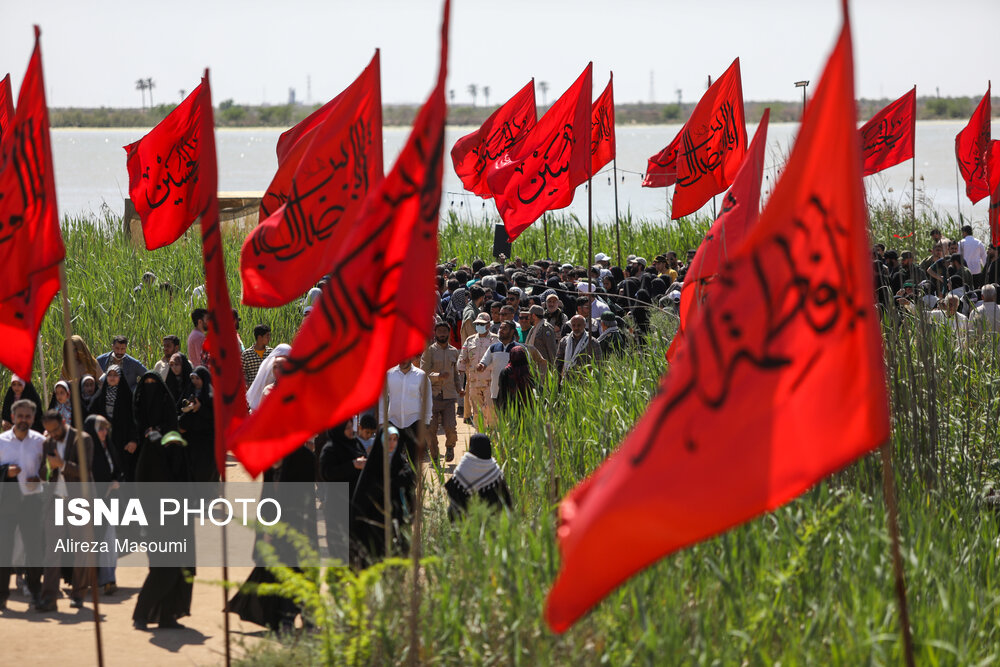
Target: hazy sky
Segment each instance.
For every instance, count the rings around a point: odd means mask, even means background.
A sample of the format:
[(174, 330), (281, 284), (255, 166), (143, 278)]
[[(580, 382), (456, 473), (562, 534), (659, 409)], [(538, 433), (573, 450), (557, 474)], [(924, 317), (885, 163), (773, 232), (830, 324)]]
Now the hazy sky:
[[(179, 90), (192, 90), (205, 66), (211, 67), (214, 101), (233, 98), (238, 103), (284, 103), (292, 86), (300, 101), (326, 102), (361, 72), (376, 47), (381, 47), (383, 102), (422, 102), (431, 87), (435, 73), (442, 0), (269, 1), (255, 0), (175, 0), (171, 2), (100, 0), (4, 0), (0, 20), (0, 76), (10, 70), (16, 95), (30, 53), (33, 23), (40, 23), (49, 105), (139, 107), (136, 78), (154, 78), (153, 101), (179, 101)], [(797, 99), (796, 79), (816, 79), (840, 25), (840, 0), (453, 0), (449, 85), (459, 103), (469, 103), (468, 85), (490, 86), (490, 103), (501, 103), (532, 77), (549, 83), (550, 104), (574, 80), (589, 60), (594, 60), (594, 96), (604, 88), (608, 70), (615, 71), (615, 98), (620, 103), (650, 100), (651, 76), (655, 102), (675, 101), (681, 88), (684, 101), (695, 101), (705, 89), (706, 75), (719, 76), (737, 55), (740, 59), (746, 100)], [(858, 97), (897, 97), (916, 83), (920, 95), (983, 95), (989, 78), (1000, 78), (1000, 0), (852, 0)]]

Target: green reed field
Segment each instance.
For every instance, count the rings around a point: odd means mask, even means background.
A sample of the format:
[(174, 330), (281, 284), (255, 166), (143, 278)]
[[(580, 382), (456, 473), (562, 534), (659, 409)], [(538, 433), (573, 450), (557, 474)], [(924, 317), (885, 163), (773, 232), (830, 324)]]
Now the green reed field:
[[(560, 564), (555, 538), (556, 500), (602, 462), (643, 412), (666, 367), (664, 354), (675, 326), (668, 316), (659, 316), (647, 350), (591, 370), (589, 380), (559, 390), (551, 380), (540, 387), (537, 405), (498, 427), (493, 444), (516, 503), (509, 514), (489, 515), (479, 506), (462, 523), (450, 524), (443, 494), (432, 484), (426, 496), (418, 624), (422, 662), (461, 665), (536, 665), (791, 664), (896, 665), (903, 661), (878, 455), (867, 456), (784, 507), (718, 537), (664, 559), (624, 584), (565, 635), (552, 635), (542, 619), (543, 602)], [(983, 665), (1000, 663), (1000, 511), (987, 500), (1000, 483), (997, 428), (1000, 409), (997, 348), (982, 340), (957, 348), (953, 338), (916, 320), (887, 318), (884, 327), (893, 423), (893, 448), (910, 610), (919, 665)], [(107, 349), (114, 333), (129, 334), (132, 354), (147, 362), (156, 359), (161, 335), (189, 331), (190, 291), (203, 280), (199, 242), (194, 236), (153, 254), (135, 246), (119, 231), (119, 220), (67, 221), (68, 271), (74, 330), (84, 336), (96, 354)], [(334, 567), (285, 575), (282, 589), (303, 601), (321, 629), (259, 648), (242, 661), (248, 665), (322, 664), (381, 665), (408, 662), (412, 569), (409, 560), (392, 560), (360, 573)], [(627, 220), (622, 229), (622, 250), (650, 257), (667, 249), (695, 248), (708, 222), (677, 225), (659, 220)], [(904, 250), (913, 242), (923, 256), (931, 224), (953, 237), (957, 225), (931, 218), (916, 222), (917, 236), (898, 241), (891, 234), (908, 234), (912, 223), (898, 207), (880, 204), (872, 208), (873, 238)], [(488, 253), (493, 233), (488, 225), (450, 218), (441, 224), (440, 256), (468, 261)], [(573, 219), (560, 217), (549, 224), (551, 255), (578, 264), (586, 257), (586, 229)], [(270, 323), (277, 341), (290, 341), (301, 318), (297, 305), (270, 311), (241, 308), (244, 341), (257, 321)], [(55, 376), (63, 322), (54, 305), (43, 330), (50, 388)], [(147, 269), (180, 288), (176, 295), (133, 299), (132, 290)], [(531, 259), (545, 255), (541, 226), (535, 225), (516, 243), (513, 254)], [(238, 234), (225, 238), (231, 290), (238, 302)], [(600, 224), (595, 247), (614, 256), (614, 227)]]

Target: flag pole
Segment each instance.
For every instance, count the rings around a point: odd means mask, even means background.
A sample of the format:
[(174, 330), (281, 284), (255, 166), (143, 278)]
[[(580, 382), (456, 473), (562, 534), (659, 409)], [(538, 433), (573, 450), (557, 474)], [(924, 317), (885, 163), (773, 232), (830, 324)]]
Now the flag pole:
[(959, 221), (960, 225), (964, 223), (961, 210), (960, 178), (959, 168), (956, 160), (956, 185), (957, 207), (959, 217)]
[[(225, 663), (226, 667), (230, 667), (231, 663), (230, 630), (229, 607), (228, 593), (229, 587), (228, 558), (228, 545), (227, 540), (226, 523), (221, 526), (222, 532), (222, 552), (223, 562), (222, 566), (223, 594), (224, 633), (225, 641), (224, 647), (225, 653)], [(219, 471), (221, 481), (224, 485), (227, 479), (227, 472), (224, 460), (223, 465), (223, 469)], [(214, 435), (217, 438), (222, 437), (218, 433)]]
[(383, 470), (383, 509), (385, 553), (388, 556), (391, 542), (391, 504), (390, 481), (388, 443), (388, 430), (389, 426), (388, 417), (389, 394), (387, 373), (384, 381), (383, 396), (384, 402), (382, 418), (383, 426), (382, 456)]
[(549, 246), (548, 219), (548, 214), (547, 212), (543, 214), (543, 225), (545, 245), (546, 257), (548, 259), (552, 259), (552, 257)]
[(884, 442), (880, 449), (883, 473), (883, 488), (886, 502), (895, 580), (896, 594), (900, 612), (900, 620), (904, 646), (904, 656), (907, 667), (914, 667), (915, 664), (907, 601), (903, 564), (901, 553), (898, 520), (898, 511), (895, 492), (894, 472), (892, 462), (891, 440)]
[(620, 225), (617, 182), (618, 183), (616, 160), (616, 156), (613, 160), (614, 197), (615, 199), (615, 224), (617, 251), (618, 266), (622, 268), (622, 254), (620, 236)]
[(717, 217), (716, 200), (716, 196), (714, 195), (713, 194), (712, 201), (713, 206), (712, 210), (713, 212), (712, 216), (713, 222)]
[(592, 177), (588, 177), (587, 192), (588, 190), (588, 252), (586, 269), (587, 271), (587, 281), (592, 293), (593, 287), (591, 273), (591, 269), (594, 265), (593, 250), (593, 227), (592, 204)]
[[(59, 273), (65, 336), (64, 351), (68, 360), (71, 377), (70, 385), (73, 415), (73, 425), (76, 431), (77, 464), (79, 472), (82, 492), (84, 497), (90, 497), (89, 477), (90, 461), (87, 460), (83, 437), (82, 403), (80, 393), (79, 373), (75, 349), (72, 342), (72, 331), (70, 305), (68, 297), (67, 280), (64, 260), (59, 266)], [(104, 663), (96, 573), (96, 567), (88, 567), (87, 578), (92, 593), (93, 613), (98, 667), (103, 667)], [(88, 540), (94, 537), (93, 525), (87, 522)]]
[(37, 352), (40, 364), (40, 370), (41, 374), (43, 391), (42, 396), (48, 396), (47, 382), (45, 362), (41, 331), (39, 331), (37, 342)]
[(423, 475), (423, 459), (428, 437), (436, 437), (436, 434), (429, 434), (424, 421), (424, 407), (428, 398), (426, 386), (430, 379), (426, 379), (421, 385), (419, 394), (420, 402), (420, 410), (417, 422), (417, 432), (416, 461), (412, 462), (417, 473), (411, 552), (413, 575), (410, 605), (410, 633), (409, 664), (415, 666), (420, 664), (419, 610), (420, 604), (420, 587), (419, 583), (421, 548), (422, 511), (424, 484)]

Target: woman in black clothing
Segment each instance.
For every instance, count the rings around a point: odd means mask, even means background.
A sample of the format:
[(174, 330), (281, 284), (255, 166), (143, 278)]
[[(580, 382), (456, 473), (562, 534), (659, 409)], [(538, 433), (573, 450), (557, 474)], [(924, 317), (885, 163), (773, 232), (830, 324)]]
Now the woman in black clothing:
[[(315, 482), (317, 472), (313, 441), (309, 441), (283, 459), (273, 474), (273, 481), (265, 481), (262, 498), (268, 497), (276, 499), (282, 509), (281, 523), (301, 534), (308, 536), (312, 545), (317, 543), (317, 526), (315, 508), (315, 491), (303, 494), (301, 484)], [(274, 632), (289, 632), (293, 629), (295, 617), (303, 612), (293, 599), (278, 595), (262, 595), (257, 592), (258, 585), (278, 583), (278, 579), (266, 565), (257, 565), (229, 603), (229, 611), (236, 614), (243, 620), (267, 627)], [(288, 541), (272, 536), (266, 540), (274, 549), (279, 564), (289, 566), (299, 561), (294, 546)], [(258, 534), (255, 546), (263, 540), (263, 536)], [(289, 483), (297, 483), (294, 490), (289, 489)], [(301, 572), (301, 568), (292, 566), (293, 571)]]
[(337, 503), (344, 500), (341, 495), (323, 499), (323, 506), (326, 523), (327, 542), (331, 557), (337, 557), (336, 541), (349, 532), (351, 516), (350, 502), (367, 459), (365, 448), (355, 436), (352, 419), (325, 432), (326, 443), (322, 448), (319, 459), (320, 478), (322, 482), (348, 483), (347, 501), (348, 505), (347, 525), (343, 524), (344, 515), (338, 511)]
[[(150, 482), (185, 483), (192, 479), (184, 444), (164, 437), (177, 429), (177, 418), (172, 397), (158, 373), (151, 371), (141, 377), (136, 389), (133, 408), (137, 430), (140, 438), (139, 457), (136, 465), (135, 482)], [(162, 555), (149, 553), (150, 570), (139, 594), (133, 616), (134, 627), (145, 631), (148, 623), (157, 622), (160, 628), (181, 628), (176, 619), (190, 614), (194, 568), (162, 566)], [(193, 545), (193, 526), (189, 526), (189, 540)]]
[[(352, 557), (352, 563), (368, 565), (386, 556), (384, 532), (383, 493), (383, 438), (386, 432), (381, 430), (369, 454), (352, 499), (352, 516), (350, 534)], [(393, 539), (399, 552), (404, 554), (408, 552), (408, 541), (402, 530), (403, 525), (409, 523), (415, 500), (416, 473), (407, 453), (407, 447), (401, 442), (398, 430), (390, 426), (388, 430), (390, 476), (390, 495)]]
[(139, 440), (133, 415), (133, 396), (127, 382), (122, 379), (120, 368), (116, 363), (108, 366), (105, 376), (87, 407), (88, 414), (102, 416), (111, 423), (111, 440), (117, 456), (121, 463), (122, 481), (133, 481), (138, 453), (138, 444)]
[(511, 350), (508, 364), (501, 372), (499, 378), (499, 392), (496, 400), (497, 408), (503, 413), (518, 407), (523, 408), (532, 404), (534, 400), (533, 390), (535, 385), (528, 362), (527, 354), (523, 346), (516, 346)]
[(169, 369), (165, 381), (166, 385), (175, 407), (179, 407), (179, 404), (191, 387), (191, 383), (190, 376), (194, 369), (186, 356), (181, 353), (176, 353), (169, 359)]
[(44, 432), (41, 422), (41, 417), (44, 412), (41, 399), (36, 389), (30, 381), (26, 381), (16, 375), (12, 375), (10, 385), (5, 392), (2, 404), (2, 429), (12, 428), (13, 422), (11, 411), (12, 406), (15, 401), (23, 399), (31, 400), (36, 405), (35, 417), (31, 428), (39, 433)]
[[(94, 480), (100, 493), (106, 498), (118, 497), (118, 483), (123, 481), (122, 465), (111, 436), (112, 426), (108, 419), (99, 415), (89, 415), (84, 423), (84, 431), (91, 437), (94, 447), (91, 468)], [(113, 594), (117, 590), (115, 569), (117, 561), (117, 554), (113, 546), (108, 554), (100, 553), (97, 574), (97, 587), (102, 588), (105, 595)], [(103, 529), (103, 542), (114, 545), (117, 537), (116, 527), (109, 523)]]
[(212, 482), (220, 480), (215, 459), (214, 444), (214, 415), (211, 376), (207, 368), (199, 365), (190, 376), (190, 386), (187, 393), (181, 400), (178, 425), (188, 443), (188, 454), (190, 458), (193, 482)]

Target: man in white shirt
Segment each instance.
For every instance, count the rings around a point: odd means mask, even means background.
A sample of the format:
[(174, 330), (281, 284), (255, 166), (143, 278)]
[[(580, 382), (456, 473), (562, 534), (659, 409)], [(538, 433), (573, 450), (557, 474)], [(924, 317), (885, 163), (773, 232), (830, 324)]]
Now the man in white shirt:
[(973, 278), (973, 283), (975, 288), (979, 288), (983, 286), (985, 274), (983, 273), (983, 269), (987, 261), (987, 252), (984, 244), (974, 237), (971, 225), (965, 225), (962, 229), (964, 238), (958, 242), (959, 251)]
[(27, 581), (33, 600), (37, 604), (41, 595), (42, 557), (42, 487), (38, 474), (42, 462), (44, 436), (30, 429), (35, 417), (36, 407), (32, 401), (23, 398), (12, 405), (13, 428), (0, 434), (0, 610), (5, 609), (9, 593), (10, 567), (15, 530), (20, 529), (27, 563)]
[(508, 364), (511, 350), (516, 346), (520, 345), (517, 340), (517, 331), (512, 321), (503, 321), (498, 332), (499, 341), (490, 346), (476, 368), (481, 372), (488, 368), (491, 372), (490, 392), (494, 402), (497, 398), (499, 393), (499, 380), (501, 372)]
[[(401, 440), (405, 443), (412, 462), (416, 463), (416, 445), (421, 442), (421, 437), (426, 439), (433, 413), (432, 391), (429, 379), (424, 371), (412, 364), (420, 356), (402, 361), (386, 373), (386, 380), (388, 399), (388, 422), (400, 431)], [(379, 403), (377, 419), (382, 420), (386, 412), (384, 393)], [(424, 425), (421, 433), (420, 421)]]

